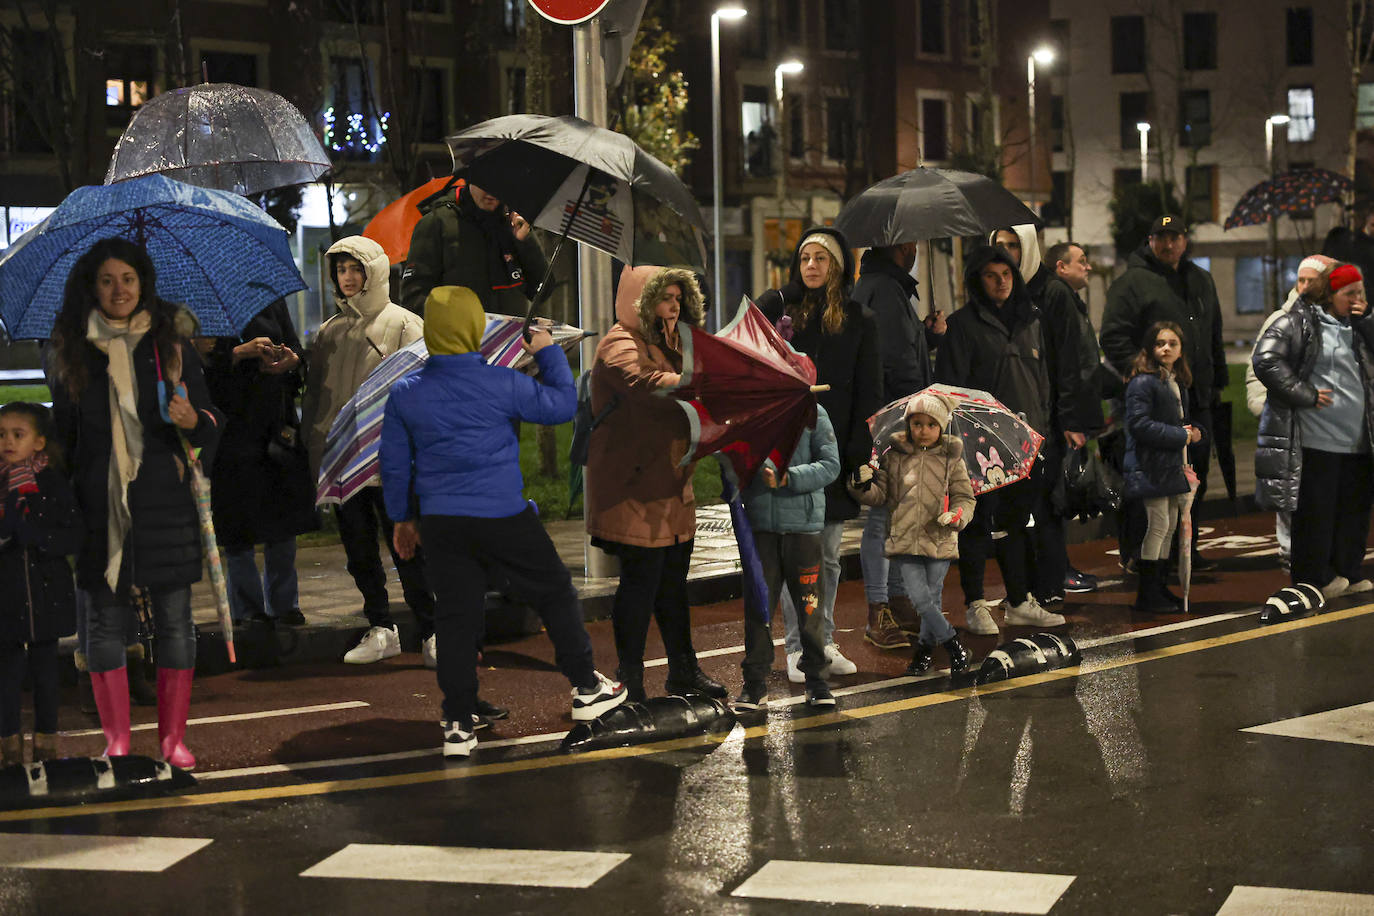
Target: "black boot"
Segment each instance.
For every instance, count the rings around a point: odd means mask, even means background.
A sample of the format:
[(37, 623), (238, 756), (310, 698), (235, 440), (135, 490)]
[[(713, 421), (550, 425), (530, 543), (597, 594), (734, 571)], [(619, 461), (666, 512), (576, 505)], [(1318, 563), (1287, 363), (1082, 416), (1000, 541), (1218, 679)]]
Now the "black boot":
[(670, 695), (699, 694), (723, 699), (728, 696), (727, 688), (709, 677), (700, 668), (694, 653), (669, 658), (669, 672), (665, 685), (665, 692)]
[(134, 704), (142, 706), (155, 706), (158, 702), (157, 694), (153, 686), (148, 680), (146, 674), (145, 650), (140, 642), (126, 648), (126, 665), (130, 697)]
[(1163, 583), (1167, 570), (1166, 561), (1140, 559), (1138, 563), (1139, 572), (1137, 598), (1133, 606), (1134, 610), (1143, 613), (1168, 614), (1177, 613), (1178, 608), (1170, 599), (1170, 595)]
[(616, 679), (625, 686), (627, 693), (627, 702), (644, 702), (647, 698), (643, 685), (643, 673), (642, 666), (628, 671), (622, 667), (617, 669)]
[(967, 669), (970, 662), (970, 655), (958, 640), (956, 635), (941, 645), (949, 657), (951, 674), (957, 674)]
[(1164, 569), (1164, 563), (1160, 561), (1160, 571), (1155, 580), (1157, 605), (1170, 605), (1173, 613), (1182, 613), (1183, 605), (1183, 600), (1181, 596), (1171, 591), (1168, 586), (1168, 576)]
[(909, 676), (917, 676), (925, 673), (930, 670), (933, 660), (934, 646), (925, 644), (917, 640), (915, 649), (911, 660), (904, 673)]

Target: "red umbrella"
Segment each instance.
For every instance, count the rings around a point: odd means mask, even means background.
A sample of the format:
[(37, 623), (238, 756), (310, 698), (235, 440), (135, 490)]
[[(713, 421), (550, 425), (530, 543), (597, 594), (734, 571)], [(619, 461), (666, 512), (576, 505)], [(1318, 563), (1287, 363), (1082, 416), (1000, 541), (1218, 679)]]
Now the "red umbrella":
[(802, 432), (816, 423), (816, 402), (815, 367), (809, 358), (792, 350), (762, 313), (745, 297), (734, 320), (716, 336), (693, 326), (681, 325), (684, 363), (681, 385), (667, 394), (682, 401), (691, 425), (691, 440), (684, 464), (719, 451), (730, 462), (741, 489), (746, 488), (770, 455), (783, 467), (796, 447)]

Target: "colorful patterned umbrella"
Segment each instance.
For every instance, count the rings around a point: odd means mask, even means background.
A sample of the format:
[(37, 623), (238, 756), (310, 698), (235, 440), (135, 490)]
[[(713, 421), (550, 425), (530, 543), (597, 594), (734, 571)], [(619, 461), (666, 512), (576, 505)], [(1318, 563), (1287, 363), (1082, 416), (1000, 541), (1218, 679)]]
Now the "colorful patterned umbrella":
[(236, 662), (233, 634), (233, 619), (228, 597), (227, 582), (221, 561), (213, 519), (210, 482), (203, 471), (198, 452), (183, 436), (179, 436), (186, 453), (191, 473), (192, 490), (195, 496), (201, 532), (203, 550), (210, 579), (211, 590), (215, 599), (217, 613), (226, 646), (228, 658), (231, 664)]
[(1344, 176), (1323, 168), (1309, 168), (1288, 171), (1255, 185), (1243, 195), (1223, 225), (1226, 230), (1249, 225), (1262, 225), (1283, 215), (1310, 211), (1320, 204), (1341, 201), (1353, 188), (1353, 182)]
[[(316, 504), (344, 503), (360, 489), (380, 482), (379, 444), (384, 410), (391, 385), (398, 379), (422, 366), (429, 356), (424, 340), (420, 339), (386, 357), (366, 379), (351, 399), (338, 411), (328, 433), (317, 484)], [(524, 319), (488, 313), (480, 350), (489, 364), (528, 372), (536, 364), (520, 345), (524, 324)], [(590, 333), (579, 328), (559, 323), (550, 323), (548, 327), (555, 342), (568, 352)]]

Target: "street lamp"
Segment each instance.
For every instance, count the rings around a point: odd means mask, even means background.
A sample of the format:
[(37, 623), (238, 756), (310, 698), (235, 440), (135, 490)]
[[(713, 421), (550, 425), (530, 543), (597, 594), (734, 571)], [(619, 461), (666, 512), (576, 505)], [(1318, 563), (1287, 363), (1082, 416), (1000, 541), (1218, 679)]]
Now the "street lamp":
[(1136, 124), (1140, 139), (1140, 160), (1141, 182), (1143, 184), (1147, 181), (1148, 175), (1148, 134), (1151, 128), (1151, 124), (1146, 121), (1141, 121)]
[[(780, 63), (775, 67), (774, 80), (776, 107), (778, 126), (776, 133), (778, 138), (778, 155), (776, 169), (776, 195), (778, 199), (779, 217), (781, 221), (785, 186), (787, 155), (786, 136), (787, 122), (784, 115), (783, 75), (796, 75), (805, 69), (801, 61), (793, 59)], [(781, 234), (782, 228), (780, 221), (779, 231)]]
[(717, 9), (711, 15), (712, 74), (712, 125), (713, 135), (714, 275), (715, 325), (719, 326), (723, 305), (723, 266), (724, 254), (722, 220), (723, 185), (720, 66), (720, 23), (721, 19), (735, 21), (747, 16), (747, 10), (738, 6), (728, 6)]
[(1029, 177), (1028, 181), (1030, 210), (1035, 211), (1035, 158), (1036, 124), (1035, 72), (1036, 64), (1047, 65), (1053, 62), (1055, 55), (1051, 48), (1043, 46), (1034, 50), (1027, 59), (1028, 103), (1029, 125), (1028, 135), (1029, 139), (1029, 152), (1028, 163)]
[[(1269, 246), (1269, 289), (1271, 310), (1278, 304), (1280, 295), (1277, 218), (1269, 220), (1267, 229)], [(1273, 155), (1274, 133), (1275, 126), (1288, 124), (1291, 119), (1287, 114), (1276, 114), (1266, 118), (1265, 126), (1266, 176), (1272, 179), (1274, 174)]]
[(1266, 159), (1266, 172), (1268, 177), (1273, 177), (1273, 159), (1274, 127), (1288, 124), (1291, 119), (1287, 114), (1275, 114), (1266, 119), (1265, 124)]

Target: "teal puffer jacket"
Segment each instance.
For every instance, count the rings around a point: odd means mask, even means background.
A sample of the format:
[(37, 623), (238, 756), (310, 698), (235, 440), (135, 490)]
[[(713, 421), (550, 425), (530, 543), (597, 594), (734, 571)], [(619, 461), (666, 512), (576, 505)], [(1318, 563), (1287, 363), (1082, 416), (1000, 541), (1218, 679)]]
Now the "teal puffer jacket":
[(770, 490), (759, 474), (742, 494), (747, 516), (754, 530), (782, 533), (819, 533), (824, 528), (826, 503), (824, 488), (839, 476), (840, 460), (837, 442), (831, 422), (824, 408), (818, 405), (817, 421), (814, 427), (804, 431), (786, 467), (787, 484)]

